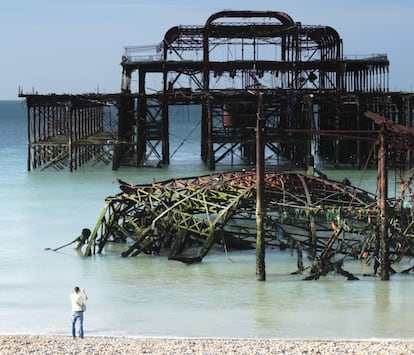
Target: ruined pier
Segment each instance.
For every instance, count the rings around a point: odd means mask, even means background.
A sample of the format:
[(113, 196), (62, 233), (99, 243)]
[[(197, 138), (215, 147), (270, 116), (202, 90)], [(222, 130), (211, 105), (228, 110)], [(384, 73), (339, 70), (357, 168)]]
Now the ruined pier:
[[(170, 28), (159, 44), (126, 47), (121, 60), (122, 73), (121, 92), (113, 94), (55, 95), (20, 94), (27, 98), (29, 127), (28, 132), (28, 168), (68, 166), (73, 169), (85, 160), (71, 157), (72, 147), (76, 147), (74, 154), (80, 156), (97, 149), (92, 156), (112, 164), (113, 170), (123, 166), (162, 166), (170, 163), (170, 125), (174, 124), (170, 109), (179, 105), (199, 107), (200, 116), (191, 118), (194, 125), (200, 127), (200, 157), (211, 171), (219, 164), (230, 165), (255, 164), (255, 129), (257, 98), (260, 93), (263, 99), (265, 158), (267, 166), (277, 165), (284, 159), (304, 166), (310, 156), (316, 156), (337, 166), (344, 164), (363, 168), (368, 158), (371, 164), (377, 164), (369, 132), (377, 130), (377, 126), (363, 116), (368, 110), (377, 113), (400, 125), (412, 127), (414, 118), (414, 97), (412, 93), (389, 91), (389, 61), (386, 54), (375, 54), (360, 56), (347, 56), (344, 51), (345, 45), (339, 33), (331, 26), (305, 25), (293, 20), (287, 13), (272, 11), (223, 11), (211, 15), (204, 25), (181, 25)], [(85, 143), (85, 138), (94, 136), (100, 129), (101, 109), (111, 103), (114, 120), (111, 136), (95, 142), (96, 146)], [(401, 152), (392, 158), (389, 162), (409, 167), (413, 158)], [(54, 138), (63, 132), (69, 137), (63, 143)], [(81, 123), (92, 121), (92, 128), (85, 129)], [(58, 116), (58, 129), (52, 126)], [(75, 151), (82, 146), (82, 152)]]
[[(121, 91), (115, 94), (55, 95), (19, 94), (26, 99), (28, 110), (28, 168), (68, 167), (72, 170), (87, 162), (112, 164), (114, 170), (122, 166), (161, 166), (170, 164), (170, 127), (172, 123), (171, 107), (197, 105), (201, 116), (191, 118), (200, 128), (200, 157), (211, 171), (219, 164), (251, 166), (257, 164), (257, 170), (169, 181), (143, 186), (135, 186), (120, 182), (122, 193), (109, 198), (94, 230), (84, 229), (76, 248), (86, 256), (102, 252), (108, 242), (123, 242), (127, 247), (122, 256), (168, 251), (168, 258), (189, 263), (201, 261), (214, 244), (220, 243), (226, 248), (270, 245), (298, 250), (298, 273), (303, 271), (302, 250), (306, 249), (313, 262), (309, 278), (313, 279), (334, 270), (352, 278), (334, 258), (341, 253), (346, 257), (363, 257), (373, 261), (375, 273), (380, 273), (383, 280), (388, 280), (392, 262), (414, 256), (411, 209), (404, 206), (407, 197), (412, 207), (412, 194), (393, 202), (388, 198), (387, 185), (388, 169), (394, 169), (402, 176), (405, 169), (410, 176), (402, 182), (401, 192), (411, 192), (413, 156), (414, 93), (389, 91), (389, 61), (386, 54), (348, 56), (344, 54), (344, 43), (338, 32), (330, 26), (301, 24), (285, 13), (273, 11), (223, 11), (210, 15), (204, 25), (174, 26), (167, 31), (160, 43), (153, 45), (126, 47), (121, 60), (122, 72)], [(354, 187), (313, 176), (315, 156), (336, 167), (344, 165), (362, 168), (378, 166), (378, 197)], [(272, 172), (271, 167), (279, 167), (281, 159), (292, 162), (297, 166), (308, 168), (309, 175)], [(259, 251), (257, 264), (264, 271), (264, 255)]]

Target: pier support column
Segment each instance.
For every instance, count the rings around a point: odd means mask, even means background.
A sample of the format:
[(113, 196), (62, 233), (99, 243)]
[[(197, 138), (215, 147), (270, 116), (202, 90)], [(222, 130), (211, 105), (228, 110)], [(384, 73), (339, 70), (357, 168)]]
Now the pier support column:
[(136, 142), (137, 140), (136, 155), (136, 166), (143, 166), (145, 162), (146, 158), (147, 136), (147, 113), (148, 115), (147, 99), (145, 91), (145, 82), (146, 72), (143, 70), (139, 70), (139, 92), (136, 121), (137, 133)]
[(167, 100), (164, 98), (162, 101), (162, 155), (162, 163), (167, 166), (170, 162), (170, 156), (169, 135), (169, 108)]
[(213, 112), (212, 114), (213, 107), (213, 103), (210, 97), (203, 103), (202, 114), (202, 150), (203, 158), (209, 170), (215, 170), (215, 163), (214, 144), (212, 140), (213, 130)]
[(264, 223), (265, 210), (264, 205), (264, 196), (265, 188), (264, 173), (265, 173), (263, 132), (265, 120), (262, 117), (263, 93), (258, 93), (258, 109), (256, 121), (256, 224), (257, 228), (256, 241), (256, 276), (259, 281), (266, 281), (265, 268), (265, 246)]
[(387, 156), (388, 152), (387, 145), (387, 136), (386, 125), (385, 122), (381, 124), (380, 143), (378, 155), (378, 185), (379, 197), (378, 201), (380, 213), (380, 229), (379, 227), (380, 235), (380, 272), (381, 280), (389, 280), (390, 267), (389, 260), (389, 249), (388, 226), (387, 200), (388, 196), (388, 182), (387, 161)]
[(72, 116), (72, 109), (70, 104), (66, 104), (68, 105), (65, 105), (65, 122), (67, 123), (68, 127), (68, 146), (69, 164), (69, 168), (71, 172), (74, 170), (74, 164), (73, 143), (73, 137)]
[(31, 133), (31, 120), (32, 122), (31, 112), (33, 112), (29, 104), (29, 100), (27, 99), (27, 146), (27, 171), (31, 171), (31, 163), (32, 165), (31, 152), (32, 148), (31, 147), (31, 138), (32, 140)]

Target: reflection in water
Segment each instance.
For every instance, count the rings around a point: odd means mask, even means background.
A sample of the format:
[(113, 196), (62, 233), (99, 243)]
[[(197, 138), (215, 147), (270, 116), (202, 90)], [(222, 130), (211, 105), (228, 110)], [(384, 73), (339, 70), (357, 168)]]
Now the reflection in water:
[(376, 334), (379, 334), (380, 337), (390, 337), (391, 335), (387, 331), (390, 325), (388, 322), (389, 319), (392, 323), (392, 316), (390, 304), (389, 283), (387, 282), (376, 282), (373, 293), (374, 293), (373, 303), (375, 302), (372, 309), (371, 320), (371, 326)]

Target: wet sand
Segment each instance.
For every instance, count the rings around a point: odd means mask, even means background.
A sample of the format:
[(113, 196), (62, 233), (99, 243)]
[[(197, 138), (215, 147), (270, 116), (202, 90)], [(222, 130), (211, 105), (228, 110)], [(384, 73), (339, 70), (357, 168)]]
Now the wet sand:
[(142, 354), (282, 354), (414, 354), (414, 340), (299, 340), (277, 339), (240, 339), (218, 338), (144, 338), (122, 337), (86, 337), (82, 339), (73, 339), (69, 336), (4, 335), (0, 337), (0, 354)]

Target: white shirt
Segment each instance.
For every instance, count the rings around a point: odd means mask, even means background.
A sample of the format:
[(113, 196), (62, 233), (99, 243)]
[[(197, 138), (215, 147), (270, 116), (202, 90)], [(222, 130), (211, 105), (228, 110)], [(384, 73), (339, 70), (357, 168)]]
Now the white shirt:
[(74, 292), (70, 294), (70, 296), (72, 312), (78, 312), (82, 311), (82, 307), (80, 306), (84, 303), (83, 302), (87, 300), (87, 298), (83, 291), (79, 291), (79, 293), (76, 293), (74, 290)]

